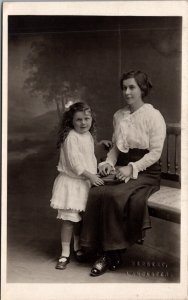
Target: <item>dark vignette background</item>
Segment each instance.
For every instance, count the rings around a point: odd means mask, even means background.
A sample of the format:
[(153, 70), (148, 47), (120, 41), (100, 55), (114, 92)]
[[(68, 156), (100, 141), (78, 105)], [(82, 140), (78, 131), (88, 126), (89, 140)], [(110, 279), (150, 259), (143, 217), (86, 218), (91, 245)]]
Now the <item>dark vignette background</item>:
[[(56, 223), (55, 217), (56, 213), (49, 206), (53, 181), (56, 175), (56, 167), (58, 159), (58, 154), (56, 150), (56, 135), (58, 119), (55, 103), (49, 100), (45, 102), (42, 94), (30, 93), (25, 84), (27, 78), (31, 76), (33, 68), (42, 63), (43, 67), (38, 82), (38, 88), (45, 88), (46, 82), (69, 83), (70, 88), (81, 90), (83, 99), (89, 103), (96, 112), (98, 128), (98, 140), (106, 138), (110, 139), (112, 132), (112, 117), (115, 111), (123, 105), (123, 101), (119, 85), (119, 80), (122, 72), (132, 69), (141, 69), (150, 75), (154, 87), (146, 102), (150, 103), (159, 109), (168, 123), (179, 123), (181, 119), (181, 45), (182, 23), (181, 17), (140, 17), (46, 16), (9, 16), (8, 27), (8, 168), (8, 280), (15, 282), (20, 280), (18, 274), (12, 272), (11, 262), (21, 260), (23, 248), (29, 259), (29, 250), (38, 251), (53, 258), (58, 252), (59, 228)], [(36, 51), (40, 51), (41, 42), (46, 45), (46, 55), (35, 60), (35, 65), (28, 67), (27, 62), (29, 57)]]

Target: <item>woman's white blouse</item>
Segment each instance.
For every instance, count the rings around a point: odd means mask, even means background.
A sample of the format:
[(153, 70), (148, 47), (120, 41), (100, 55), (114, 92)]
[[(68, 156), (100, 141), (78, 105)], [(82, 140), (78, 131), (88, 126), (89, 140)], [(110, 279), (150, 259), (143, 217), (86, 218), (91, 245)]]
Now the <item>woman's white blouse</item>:
[(94, 152), (94, 143), (93, 138), (89, 132), (82, 134), (77, 133), (75, 130), (71, 130), (68, 135), (61, 147), (60, 154), (60, 158), (59, 163), (57, 167), (58, 171), (65, 173), (71, 177), (78, 178), (82, 178), (81, 174), (86, 170), (94, 174), (98, 173), (97, 172), (97, 161)]
[(132, 113), (130, 111), (127, 107), (119, 110), (114, 114), (113, 123), (114, 127), (113, 140), (113, 147), (110, 151), (107, 156), (106, 162), (113, 166), (115, 166), (118, 157), (119, 151), (127, 153), (131, 149), (135, 148), (140, 149), (146, 149), (150, 151), (139, 160), (135, 162), (129, 162), (133, 167), (133, 178), (137, 178), (138, 172), (144, 170), (153, 164), (158, 161), (161, 155), (166, 134), (166, 125), (163, 117), (160, 112), (156, 109), (150, 104), (145, 104), (139, 108), (139, 109)]

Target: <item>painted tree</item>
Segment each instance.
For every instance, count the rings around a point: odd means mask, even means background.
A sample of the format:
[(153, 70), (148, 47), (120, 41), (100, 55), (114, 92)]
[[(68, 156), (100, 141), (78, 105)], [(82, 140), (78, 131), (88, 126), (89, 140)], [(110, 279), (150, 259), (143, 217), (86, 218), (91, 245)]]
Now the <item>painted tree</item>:
[[(116, 102), (119, 91), (119, 81), (118, 77), (119, 71), (118, 67), (117, 44), (117, 34), (110, 32), (89, 32), (85, 31), (81, 32), (76, 31), (74, 32), (57, 33), (41, 35), (32, 39), (36, 39), (32, 44), (29, 54), (25, 62), (25, 67), (27, 78), (25, 81), (25, 86), (30, 92), (36, 96), (36, 102), (41, 98), (48, 104), (54, 102), (56, 105), (59, 118), (65, 109), (67, 104), (79, 100), (86, 101), (94, 110), (97, 117), (98, 136), (106, 136), (106, 122), (112, 118), (111, 110), (107, 106), (116, 106)], [(111, 130), (109, 125), (108, 132)]]
[(25, 68), (27, 72), (27, 77), (24, 84), (24, 87), (29, 90), (32, 95), (36, 97), (41, 97), (44, 101), (47, 104), (55, 102), (57, 109), (58, 117), (61, 118), (61, 116), (66, 107), (72, 103), (83, 100), (84, 102), (85, 87), (78, 82), (78, 80), (75, 81), (70, 66), (71, 65), (70, 52), (68, 52), (70, 45), (66, 43), (62, 40), (56, 38), (50, 39), (42, 38), (44, 39), (39, 39), (31, 44), (31, 49), (29, 54), (24, 64)]

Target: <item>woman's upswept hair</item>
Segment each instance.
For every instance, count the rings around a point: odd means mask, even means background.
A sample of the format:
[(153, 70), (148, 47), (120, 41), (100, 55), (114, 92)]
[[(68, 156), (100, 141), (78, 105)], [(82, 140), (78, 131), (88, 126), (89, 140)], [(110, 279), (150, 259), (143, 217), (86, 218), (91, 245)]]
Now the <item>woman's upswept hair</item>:
[(86, 112), (86, 111), (90, 113), (92, 118), (92, 122), (90, 130), (89, 130), (95, 141), (96, 133), (96, 122), (95, 115), (90, 106), (83, 102), (76, 102), (69, 107), (69, 109), (64, 112), (62, 118), (60, 122), (58, 134), (57, 145), (58, 150), (63, 142), (64, 144), (64, 142), (70, 131), (71, 130), (74, 128), (73, 123), (73, 118), (76, 112)]
[(140, 88), (142, 93), (142, 97), (143, 97), (147, 96), (149, 92), (152, 87), (152, 84), (147, 74), (139, 70), (137, 71), (132, 70), (126, 73), (123, 73), (121, 78), (120, 81), (120, 86), (122, 90), (123, 88), (123, 81), (130, 78), (134, 78)]

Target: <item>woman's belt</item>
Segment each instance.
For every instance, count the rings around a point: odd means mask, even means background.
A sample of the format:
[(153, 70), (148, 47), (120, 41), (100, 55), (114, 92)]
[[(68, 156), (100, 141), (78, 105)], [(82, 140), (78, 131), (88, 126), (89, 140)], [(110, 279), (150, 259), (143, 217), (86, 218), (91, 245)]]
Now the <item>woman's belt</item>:
[[(133, 148), (135, 149), (130, 149), (128, 153), (120, 152), (118, 158), (116, 165), (119, 166), (124, 166), (128, 165), (129, 162), (135, 162), (141, 159), (145, 154), (149, 153), (149, 150), (145, 149), (141, 149)], [(158, 160), (156, 163), (155, 163), (151, 166), (148, 168), (156, 168), (158, 170), (160, 169), (160, 165)]]

